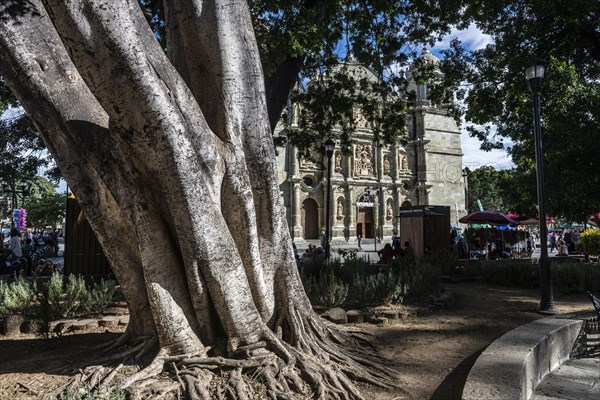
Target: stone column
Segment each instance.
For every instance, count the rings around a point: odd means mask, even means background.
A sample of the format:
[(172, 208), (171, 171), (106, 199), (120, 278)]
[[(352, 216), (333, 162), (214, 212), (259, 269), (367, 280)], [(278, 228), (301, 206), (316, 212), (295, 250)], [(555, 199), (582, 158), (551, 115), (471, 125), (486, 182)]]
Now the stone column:
[(355, 172), (355, 166), (356, 144), (352, 144), (352, 154), (349, 158), (348, 163), (349, 172), (348, 170), (348, 177), (353, 177), (356, 175)]
[(401, 167), (399, 163), (399, 152), (398, 145), (394, 145), (391, 152), (390, 156), (392, 159), (391, 166), (392, 170), (391, 177), (392, 175), (392, 179), (395, 183), (399, 179), (399, 175)]
[(294, 182), (292, 188), (293, 197), (291, 205), (292, 212), (293, 237), (295, 241), (303, 239), (302, 233), (301, 216), (301, 192), (299, 183)]
[(357, 208), (355, 204), (357, 195), (358, 188), (353, 187), (348, 190), (348, 206), (347, 221), (349, 232), (350, 239), (351, 238), (356, 236), (357, 211)]
[(297, 150), (295, 146), (291, 145), (288, 145), (289, 153), (289, 161), (290, 169), (289, 173), (292, 177), (296, 177), (299, 173), (297, 154)]
[(374, 155), (374, 175), (377, 180), (381, 180), (382, 174), (382, 158), (381, 147), (378, 142), (373, 142), (374, 148), (373, 157)]
[(378, 191), (375, 191), (374, 200), (373, 215), (374, 225), (375, 240), (377, 240), (380, 236), (379, 234), (381, 230), (380, 209), (380, 203), (382, 196)]
[(399, 209), (401, 201), (397, 185), (393, 189), (392, 198), (394, 202), (393, 217), (392, 221), (393, 227), (393, 231), (398, 233), (399, 229), (399, 220), (398, 222)]

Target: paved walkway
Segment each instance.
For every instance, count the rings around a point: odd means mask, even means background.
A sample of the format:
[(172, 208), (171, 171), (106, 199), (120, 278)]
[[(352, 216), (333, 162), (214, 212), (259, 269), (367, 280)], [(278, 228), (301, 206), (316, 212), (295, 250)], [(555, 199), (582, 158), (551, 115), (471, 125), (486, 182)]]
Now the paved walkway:
[(531, 400), (595, 400), (600, 399), (600, 358), (596, 356), (593, 358), (570, 359), (544, 378), (537, 387)]
[[(359, 248), (357, 243), (353, 240), (349, 240), (348, 242), (339, 243), (335, 241), (331, 246), (331, 257), (343, 259), (338, 252), (338, 249), (351, 250), (357, 250), (357, 257), (363, 257), (369, 259), (373, 262), (377, 262), (379, 258), (377, 251), (382, 249), (387, 242), (374, 244), (371, 239), (367, 244), (363, 242), (360, 248)], [(296, 252), (301, 256), (308, 246), (304, 245), (299, 245)], [(309, 243), (320, 247), (319, 241), (309, 241)]]

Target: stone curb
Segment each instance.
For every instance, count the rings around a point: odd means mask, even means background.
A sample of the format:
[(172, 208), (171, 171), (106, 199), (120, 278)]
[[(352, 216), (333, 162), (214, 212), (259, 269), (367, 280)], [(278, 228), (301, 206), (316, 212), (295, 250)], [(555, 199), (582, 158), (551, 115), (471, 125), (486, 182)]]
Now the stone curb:
[(464, 387), (462, 400), (501, 399), (530, 399), (542, 378), (557, 368), (568, 359), (574, 344), (582, 327), (583, 321), (578, 319), (560, 318), (545, 318), (521, 326), (507, 333), (491, 344), (479, 357), (471, 369)]
[[(49, 322), (48, 333), (53, 334), (61, 335), (68, 332), (85, 330), (100, 327), (113, 327), (127, 325), (129, 322), (129, 314), (121, 315), (105, 315), (98, 318), (89, 318), (67, 319), (54, 320)], [(3, 325), (0, 323), (0, 336), (13, 336), (22, 333), (39, 333), (43, 325), (41, 320), (29, 319), (21, 315), (11, 315), (3, 318)]]

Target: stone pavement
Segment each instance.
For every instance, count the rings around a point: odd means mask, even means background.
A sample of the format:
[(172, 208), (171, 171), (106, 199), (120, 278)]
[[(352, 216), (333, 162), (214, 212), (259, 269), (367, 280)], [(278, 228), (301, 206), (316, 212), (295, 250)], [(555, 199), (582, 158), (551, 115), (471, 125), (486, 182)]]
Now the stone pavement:
[(531, 400), (595, 400), (600, 399), (600, 358), (597, 356), (593, 358), (570, 359), (545, 377), (536, 388)]

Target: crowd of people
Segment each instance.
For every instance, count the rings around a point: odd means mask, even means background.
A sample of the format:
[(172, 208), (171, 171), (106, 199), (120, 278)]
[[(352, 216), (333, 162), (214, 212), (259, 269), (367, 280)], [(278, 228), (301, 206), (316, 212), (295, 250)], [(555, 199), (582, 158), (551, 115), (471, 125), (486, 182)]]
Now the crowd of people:
[(576, 247), (579, 242), (581, 232), (578, 230), (567, 230), (563, 232), (550, 232), (548, 235), (548, 245), (550, 253), (552, 253), (557, 250), (557, 256), (567, 256), (574, 253)]
[[(58, 256), (59, 246), (59, 231), (32, 232), (25, 231), (21, 232), (15, 228), (11, 228), (8, 234), (8, 241), (4, 244), (4, 238), (2, 238), (3, 245), (0, 249), (0, 269), (9, 272), (23, 272), (29, 275), (50, 275), (56, 272), (62, 272), (62, 264), (58, 263), (54, 264), (50, 258), (42, 259), (38, 259), (39, 254), (38, 250), (45, 248), (50, 250), (48, 254)], [(16, 269), (21, 269), (24, 271), (12, 271)]]
[[(393, 234), (391, 243), (386, 243), (382, 249), (376, 252), (379, 257), (378, 264), (387, 264), (395, 260), (402, 258), (414, 257), (414, 253), (412, 248), (410, 242), (406, 241), (402, 247), (399, 234)], [(310, 244), (300, 255), (294, 242), (293, 246), (297, 264), (300, 266), (305, 262), (309, 260), (314, 261), (322, 260), (325, 256), (326, 237), (324, 232), (322, 232), (320, 240), (321, 246)], [(358, 233), (356, 240), (359, 249), (362, 249), (362, 236)]]
[(382, 249), (377, 252), (379, 257), (378, 264), (388, 264), (395, 260), (398, 260), (402, 258), (409, 258), (414, 257), (414, 253), (409, 241), (404, 242), (404, 248), (401, 244), (399, 236), (396, 240), (393, 236), (392, 240), (392, 244), (386, 243)]

